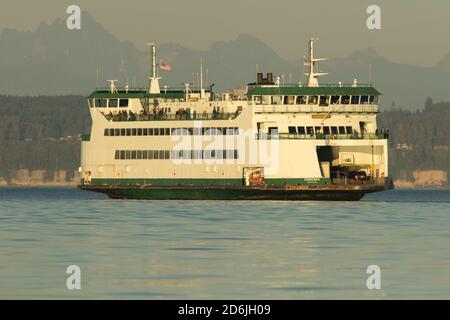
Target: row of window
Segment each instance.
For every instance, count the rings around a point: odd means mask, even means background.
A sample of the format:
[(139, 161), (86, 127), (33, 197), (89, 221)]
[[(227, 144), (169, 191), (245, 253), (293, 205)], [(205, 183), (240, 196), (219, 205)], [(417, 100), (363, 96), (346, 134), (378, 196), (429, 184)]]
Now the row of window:
[[(305, 126), (288, 126), (288, 134), (307, 134), (311, 135), (316, 134), (353, 134), (353, 128), (350, 126), (309, 126), (303, 127)], [(269, 132), (272, 134), (278, 133), (278, 129), (275, 127), (271, 127), (273, 128), (269, 128)]]
[(354, 105), (363, 104), (378, 104), (378, 96), (360, 95), (334, 95), (330, 96), (328, 95), (320, 96), (314, 95), (316, 96), (254, 96), (253, 100), (258, 104), (276, 104), (295, 105), (293, 104), (302, 105), (316, 105), (323, 106), (343, 104), (345, 105), (350, 104)]
[(208, 136), (217, 135), (239, 135), (239, 127), (195, 127), (193, 128), (119, 128), (114, 129), (112, 128), (107, 128), (103, 131), (105, 136), (159, 136), (182, 135), (204, 135)]
[(95, 103), (95, 107), (98, 108), (103, 108), (110, 107), (108, 108), (124, 107), (128, 107), (129, 103), (129, 99), (95, 99), (93, 102)]
[(118, 160), (156, 160), (179, 159), (238, 159), (239, 157), (238, 150), (115, 150), (115, 159)]

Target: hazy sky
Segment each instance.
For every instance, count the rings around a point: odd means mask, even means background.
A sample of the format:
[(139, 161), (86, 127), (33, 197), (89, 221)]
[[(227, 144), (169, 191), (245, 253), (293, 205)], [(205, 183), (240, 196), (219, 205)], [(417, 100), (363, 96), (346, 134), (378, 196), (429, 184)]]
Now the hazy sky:
[[(23, 30), (34, 30), (41, 21), (51, 22), (57, 17), (66, 18), (65, 10), (69, 4), (77, 4), (84, 10), (90, 12), (96, 20), (120, 39), (132, 41), (138, 48), (144, 48), (148, 41), (165, 42), (175, 42), (194, 49), (205, 49), (216, 40), (231, 40), (241, 33), (247, 33), (256, 36), (272, 47), (282, 57), (291, 59), (303, 57), (306, 53), (306, 39), (311, 36), (320, 37), (319, 54), (330, 58), (344, 56), (355, 50), (372, 47), (388, 59), (399, 62), (428, 66), (434, 65), (446, 54), (450, 51), (450, 0), (391, 0), (387, 1), (347, 0), (225, 0), (159, 0), (120, 0), (41, 0), (37, 1), (23, 0), (1, 0), (0, 9), (0, 28), (8, 27)], [(366, 26), (367, 15), (366, 10), (369, 4), (378, 4), (381, 8), (382, 30), (369, 31)]]

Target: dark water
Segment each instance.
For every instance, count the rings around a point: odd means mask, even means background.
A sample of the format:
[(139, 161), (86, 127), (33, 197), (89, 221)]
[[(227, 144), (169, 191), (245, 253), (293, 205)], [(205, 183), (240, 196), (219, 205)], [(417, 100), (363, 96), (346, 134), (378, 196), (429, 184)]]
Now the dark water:
[[(0, 298), (78, 298), (199, 299), (203, 298), (262, 299), (343, 299), (450, 298), (450, 190), (397, 190), (368, 196), (360, 202), (291, 202), (135, 201), (109, 200), (102, 195), (68, 188), (0, 188)], [(66, 285), (66, 267), (74, 264), (81, 267), (81, 290), (67, 290)], [(381, 290), (368, 290), (366, 286), (366, 267), (374, 264), (381, 268)]]

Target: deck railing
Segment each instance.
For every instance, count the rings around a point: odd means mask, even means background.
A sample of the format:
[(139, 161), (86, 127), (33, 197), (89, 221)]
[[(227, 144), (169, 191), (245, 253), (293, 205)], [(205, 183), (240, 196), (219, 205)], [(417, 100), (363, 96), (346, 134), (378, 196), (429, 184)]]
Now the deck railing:
[(231, 120), (236, 118), (241, 112), (227, 113), (223, 113), (219, 112), (217, 113), (200, 113), (170, 114), (165, 113), (159, 114), (149, 114), (145, 115), (139, 114), (103, 114), (107, 120), (120, 122), (123, 121), (163, 121), (198, 120)]
[(336, 105), (326, 105), (322, 106), (316, 105), (289, 105), (282, 104), (278, 105), (255, 105), (255, 113), (325, 113), (324, 117), (329, 113), (333, 113), (337, 112), (342, 113), (378, 113), (378, 105), (371, 104), (361, 105), (362, 104), (354, 105), (349, 104), (343, 105), (342, 104)]
[(388, 139), (390, 134), (387, 132), (382, 133), (369, 133), (361, 134), (357, 133), (353, 134), (330, 134), (316, 133), (312, 134), (284, 133), (274, 133), (270, 134), (264, 133), (260, 133), (256, 134), (256, 140), (287, 140), (291, 139), (296, 140), (349, 140), (365, 140)]

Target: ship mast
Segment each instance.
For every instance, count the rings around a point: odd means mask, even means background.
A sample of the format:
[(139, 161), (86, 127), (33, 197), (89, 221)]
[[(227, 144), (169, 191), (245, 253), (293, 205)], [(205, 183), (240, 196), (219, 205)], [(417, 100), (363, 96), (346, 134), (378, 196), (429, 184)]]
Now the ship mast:
[(318, 79), (319, 76), (325, 75), (328, 73), (316, 72), (315, 73), (315, 68), (316, 62), (321, 61), (327, 60), (327, 58), (314, 58), (314, 41), (316, 41), (320, 39), (318, 38), (311, 38), (309, 41), (309, 59), (307, 62), (307, 66), (309, 66), (309, 73), (305, 73), (305, 75), (308, 75), (308, 86), (311, 87), (317, 87), (319, 86)]
[(159, 79), (162, 79), (161, 78), (157, 76), (156, 65), (156, 45), (153, 43), (148, 43), (149, 47), (150, 47), (151, 57), (152, 71), (152, 75), (149, 79), (149, 87), (148, 92), (150, 93), (159, 94), (160, 92)]

